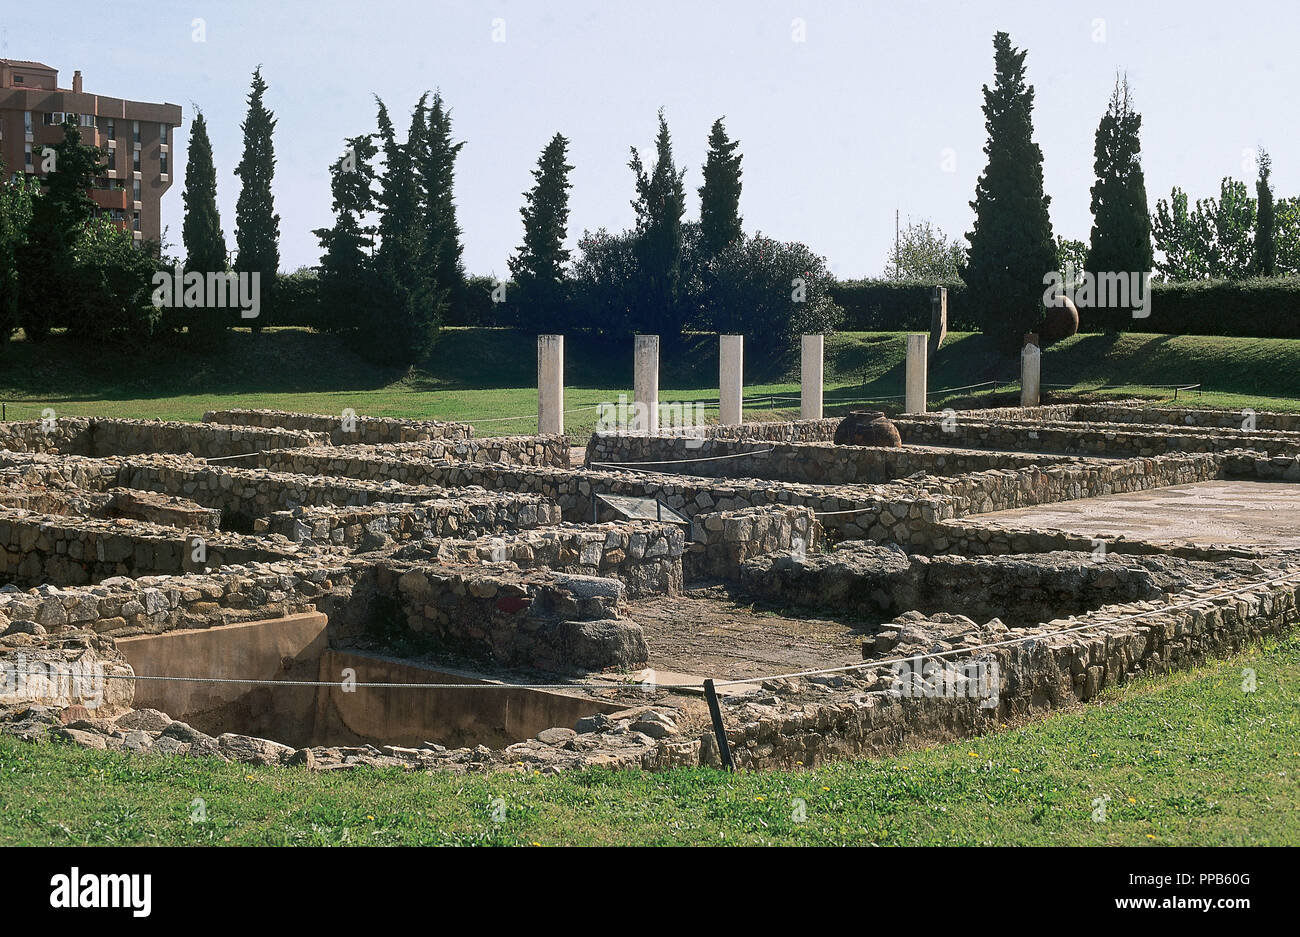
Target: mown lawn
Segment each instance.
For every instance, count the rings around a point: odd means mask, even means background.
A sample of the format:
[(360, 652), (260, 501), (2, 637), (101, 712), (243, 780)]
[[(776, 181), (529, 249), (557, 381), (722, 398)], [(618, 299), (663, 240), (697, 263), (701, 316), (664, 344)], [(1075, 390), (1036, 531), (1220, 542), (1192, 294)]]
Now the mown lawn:
[[(55, 414), (198, 420), (205, 410), (223, 407), (262, 407), (339, 415), (349, 406), (361, 415), (473, 421), (480, 436), (536, 431), (536, 346), (531, 336), (501, 329), (448, 329), (423, 366), (400, 371), (366, 365), (336, 338), (295, 329), (270, 329), (258, 336), (236, 331), (222, 354), (197, 353), (181, 343), (159, 344), (134, 354), (73, 348), (58, 337), (39, 346), (16, 341), (0, 352), (0, 396), (9, 419), (37, 419), (48, 406)], [(1203, 384), (1200, 390), (1178, 392), (1178, 400), (1196, 406), (1300, 411), (1300, 340), (1128, 334), (1076, 336), (1047, 350), (1043, 365), (1046, 399), (1068, 395), (1174, 397), (1173, 385)], [(904, 333), (838, 333), (827, 340), (826, 411), (830, 415), (865, 406), (898, 411), (903, 389)], [(929, 385), (932, 409), (1018, 403), (1015, 364), (990, 355), (982, 335), (956, 332), (931, 362)], [(631, 347), (571, 336), (566, 347), (566, 430), (578, 436), (592, 431), (597, 417), (596, 405), (632, 393)], [(693, 334), (679, 347), (661, 353), (661, 401), (717, 400), (717, 338)], [(797, 360), (746, 363), (747, 418), (787, 418), (797, 410)]]
[[(787, 772), (725, 774), (709, 769), (681, 769), (661, 774), (599, 770), (554, 777), (421, 775), (370, 771), (313, 775), (302, 769), (268, 769), (159, 757), (136, 757), (0, 738), (0, 844), (410, 844), (573, 845), (579, 844), (1008, 845), (1300, 845), (1300, 635), (1189, 672), (1138, 681), (1104, 694), (1100, 702), (985, 737), (886, 758)], [(1255, 691), (1243, 692), (1244, 669), (1255, 670)]]

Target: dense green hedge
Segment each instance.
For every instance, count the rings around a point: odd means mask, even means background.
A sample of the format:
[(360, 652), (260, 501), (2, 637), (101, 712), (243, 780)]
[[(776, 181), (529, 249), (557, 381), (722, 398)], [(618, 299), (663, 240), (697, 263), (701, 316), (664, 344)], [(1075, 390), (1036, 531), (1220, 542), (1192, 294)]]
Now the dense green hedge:
[[(1132, 320), (1130, 331), (1248, 337), (1300, 338), (1300, 276), (1239, 281), (1202, 281), (1152, 284), (1151, 316)], [(841, 329), (848, 331), (929, 331), (930, 321), (930, 297), (935, 284), (915, 281), (860, 280), (839, 282), (830, 288), (831, 298), (846, 311)], [(964, 283), (947, 283), (949, 329), (955, 331), (977, 330), (977, 325), (963, 314)], [(1082, 308), (1080, 329), (1084, 332), (1104, 331), (1088, 308)]]
[(961, 282), (942, 284), (918, 281), (857, 280), (837, 282), (829, 288), (834, 302), (844, 309), (844, 318), (840, 328), (845, 331), (929, 331), (930, 325), (932, 291), (937, 284), (948, 287), (948, 321), (950, 330), (959, 331), (975, 330), (975, 324), (962, 318), (961, 301), (965, 286)]
[[(1150, 317), (1134, 321), (1133, 330), (1146, 332), (1249, 337), (1300, 338), (1300, 276), (1238, 281), (1196, 281), (1153, 285)], [(1087, 310), (1080, 310), (1083, 330), (1087, 331)]]

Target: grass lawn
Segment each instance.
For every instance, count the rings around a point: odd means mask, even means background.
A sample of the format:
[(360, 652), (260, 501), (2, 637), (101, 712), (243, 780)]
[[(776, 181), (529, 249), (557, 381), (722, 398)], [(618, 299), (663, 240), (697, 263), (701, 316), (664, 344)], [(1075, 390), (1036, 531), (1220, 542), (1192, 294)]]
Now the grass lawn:
[[(499, 329), (448, 329), (424, 365), (404, 372), (373, 367), (357, 359), (337, 338), (296, 329), (270, 329), (258, 336), (242, 331), (231, 334), (225, 354), (198, 354), (177, 343), (161, 343), (137, 353), (76, 349), (57, 337), (42, 345), (16, 341), (0, 352), (0, 396), (9, 419), (38, 419), (46, 406), (58, 414), (194, 420), (216, 407), (257, 407), (339, 414), (349, 406), (361, 415), (463, 420), (475, 423), (480, 436), (536, 431), (536, 346), (531, 336)], [(1134, 334), (1076, 336), (1045, 351), (1043, 367), (1046, 397), (1075, 394), (1173, 399), (1174, 390), (1153, 385), (1204, 384), (1202, 391), (1179, 392), (1178, 400), (1193, 406), (1300, 410), (1300, 340)], [(827, 340), (826, 410), (833, 415), (861, 405), (897, 411), (903, 390), (904, 333), (838, 333)], [(1018, 404), (1015, 363), (991, 356), (982, 335), (956, 332), (930, 363), (931, 407)], [(572, 336), (566, 346), (566, 430), (579, 435), (590, 432), (596, 422), (596, 405), (632, 393), (631, 347)], [(699, 334), (661, 357), (661, 401), (717, 400), (717, 341)], [(747, 364), (747, 418), (788, 418), (797, 408), (797, 399), (763, 400), (762, 395), (798, 396), (797, 361), (779, 361), (762, 366)], [(1003, 383), (976, 390), (947, 390), (990, 381)]]
[[(504, 844), (799, 844), (1300, 845), (1300, 635), (1189, 672), (1140, 680), (1104, 693), (1097, 703), (980, 738), (877, 760), (839, 763), (807, 771), (726, 774), (710, 769), (679, 769), (661, 774), (600, 770), (550, 777), (527, 775), (483, 777), (360, 771), (314, 775), (301, 769), (253, 768), (195, 760), (90, 752), (54, 742), (37, 745), (0, 738), (0, 844)], [(1257, 689), (1243, 693), (1243, 668), (1254, 669)], [(207, 820), (191, 823), (196, 798), (202, 799)], [(1093, 820), (1098, 804), (1104, 804), (1104, 822)]]

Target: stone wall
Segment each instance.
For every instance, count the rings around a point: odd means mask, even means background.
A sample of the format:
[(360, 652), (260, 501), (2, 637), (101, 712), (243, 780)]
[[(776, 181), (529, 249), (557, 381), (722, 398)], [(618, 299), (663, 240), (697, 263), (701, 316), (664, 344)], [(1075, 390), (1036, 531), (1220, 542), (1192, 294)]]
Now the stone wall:
[(105, 419), (68, 417), (55, 420), (52, 427), (43, 421), (0, 422), (0, 451), (53, 453), (97, 457), (151, 453), (183, 453), (203, 458), (215, 458), (270, 449), (317, 445), (327, 441), (324, 434), (271, 427), (262, 428), (193, 423), (178, 421)]
[(265, 409), (236, 409), (205, 412), (203, 419), (204, 423), (260, 427), (276, 427), (327, 434), (331, 443), (335, 445), (423, 442), (438, 439), (468, 439), (474, 435), (473, 426), (464, 423), (356, 416), (355, 420), (356, 432), (344, 433), (342, 429), (343, 416), (305, 414)]
[(639, 625), (618, 616), (624, 587), (616, 580), (537, 571), (511, 571), (407, 564), (385, 560), (374, 567), (374, 575), (358, 585), (357, 593), (373, 588), (378, 597), (395, 603), (393, 626), (407, 629), (416, 641), (434, 653), (461, 655), (507, 667), (525, 667), (556, 671), (635, 667), (646, 663), (647, 649)]
[[(1215, 427), (1241, 430), (1246, 417), (1241, 410), (1216, 410), (1153, 405), (1134, 402), (1126, 405), (1088, 403), (1075, 405), (1069, 420), (1120, 423), (1146, 423), (1204, 427)], [(1300, 413), (1259, 411), (1254, 414), (1256, 431), (1272, 431), (1300, 432)]]
[[(941, 521), (933, 525), (933, 537), (929, 545), (930, 551), (967, 556), (1046, 553), (1057, 551), (1094, 551), (1099, 539), (1058, 530), (1047, 530), (974, 519)], [(1227, 544), (1204, 544), (1177, 540), (1155, 541), (1122, 537), (1100, 537), (1106, 554), (1143, 555), (1165, 555), (1198, 560), (1214, 560), (1231, 557), (1252, 557), (1265, 555), (1261, 548)]]
[(419, 554), (432, 561), (449, 565), (467, 566), (507, 562), (521, 569), (547, 568), (565, 573), (616, 578), (623, 583), (630, 598), (676, 593), (683, 587), (682, 558), (686, 548), (685, 532), (678, 525), (644, 521), (624, 521), (594, 525), (564, 525), (544, 530), (533, 530), (471, 540), (446, 538), (400, 550), (395, 557), (415, 560)]
[(102, 580), (94, 587), (56, 587), (44, 585), (26, 590), (11, 588), (0, 590), (0, 624), (32, 619), (48, 630), (70, 625), (112, 636), (160, 633), (174, 629), (211, 627), (233, 622), (265, 619), (312, 610), (331, 590), (351, 588), (359, 569), (337, 561), (303, 558), (289, 563), (251, 564), (214, 573), (171, 576), (116, 577)]
[(559, 506), (537, 495), (480, 495), (479, 496), (405, 504), (380, 504), (363, 507), (302, 507), (289, 511), (277, 511), (254, 523), (254, 532), (260, 535), (279, 535), (293, 542), (341, 546), (361, 550), (382, 550), (404, 541), (449, 536), (475, 536), (554, 525), (560, 521)]
[(821, 526), (810, 508), (790, 507), (762, 507), (747, 510), (698, 514), (692, 519), (691, 540), (684, 558), (685, 575), (689, 579), (719, 578), (738, 580), (743, 563), (752, 557), (784, 551), (800, 553), (816, 551), (822, 547), (823, 535)]
[[(0, 579), (11, 582), (41, 583), (49, 581), (72, 585), (91, 584), (110, 577), (180, 574), (231, 564), (271, 561), (296, 555), (300, 548), (288, 542), (207, 531), (181, 532), (173, 528), (142, 522), (122, 524), (96, 518), (77, 518), (9, 509), (0, 511)], [(192, 559), (196, 536), (202, 535), (205, 560), (197, 563)]]
[(840, 446), (827, 442), (801, 443), (771, 443), (723, 438), (695, 439), (678, 437), (594, 434), (587, 445), (586, 462), (596, 468), (628, 466), (640, 463), (649, 467), (707, 477), (754, 478), (820, 485), (855, 484), (882, 484), (919, 473), (948, 476), (992, 469), (1017, 469), (1043, 465), (1078, 464), (1079, 457), (989, 452), (955, 449)]
[(959, 413), (954, 421), (938, 415), (900, 417), (893, 419), (905, 444), (966, 447), (1026, 452), (1039, 452), (1116, 457), (1140, 457), (1179, 452), (1221, 452), (1239, 448), (1249, 448), (1276, 454), (1300, 454), (1300, 435), (1282, 435), (1236, 429), (1204, 429), (1170, 426), (1135, 426), (1131, 429), (1121, 424), (1013, 420), (984, 422)]
[(564, 435), (523, 435), (519, 436), (487, 437), (470, 439), (399, 443), (380, 447), (365, 445), (349, 445), (336, 447), (316, 453), (332, 459), (344, 460), (357, 456), (364, 457), (376, 455), (387, 458), (422, 461), (465, 461), (481, 463), (499, 462), (526, 465), (544, 465), (567, 468), (570, 463), (570, 439)]

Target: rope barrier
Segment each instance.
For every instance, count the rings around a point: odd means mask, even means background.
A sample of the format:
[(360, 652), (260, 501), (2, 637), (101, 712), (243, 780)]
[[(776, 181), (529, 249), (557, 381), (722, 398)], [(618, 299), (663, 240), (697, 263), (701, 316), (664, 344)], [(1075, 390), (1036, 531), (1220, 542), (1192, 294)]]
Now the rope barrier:
[[(1102, 627), (1106, 627), (1228, 599), (1257, 588), (1300, 579), (1300, 572), (1290, 572), (1279, 576), (1253, 581), (1238, 588), (1202, 596), (1183, 602), (1128, 615), (1091, 622), (1052, 631), (948, 650), (849, 665), (721, 681), (715, 681), (715, 686), (733, 686), (764, 683), (768, 681), (836, 674), (875, 669), (918, 660), (936, 659), (1053, 638)], [(360, 689), (518, 689), (541, 690), (577, 689), (616, 689), (621, 684), (613, 682), (536, 683), (532, 684), (500, 683), (469, 684), (321, 681), (122, 674), (101, 674), (102, 679), (214, 683), (265, 686), (338, 687)], [(701, 684), (659, 684), (642, 681), (622, 683), (623, 687), (700, 691)], [(16, 675), (49, 677), (49, 671), (7, 671)]]

